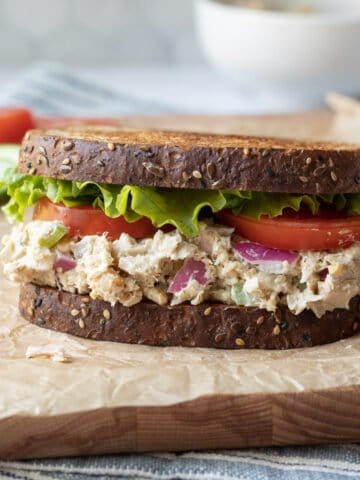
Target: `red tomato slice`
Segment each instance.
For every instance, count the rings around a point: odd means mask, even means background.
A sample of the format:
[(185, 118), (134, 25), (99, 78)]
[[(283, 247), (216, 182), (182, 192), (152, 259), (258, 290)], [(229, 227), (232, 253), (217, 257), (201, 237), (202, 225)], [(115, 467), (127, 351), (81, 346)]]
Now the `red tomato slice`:
[(300, 250), (316, 250), (320, 251), (332, 249), (345, 248), (349, 246), (360, 239), (360, 216), (348, 217), (339, 214), (326, 212), (315, 216), (305, 214), (305, 218), (301, 218), (301, 214), (285, 215), (273, 218), (264, 217), (259, 220), (255, 220), (244, 216), (235, 215), (229, 210), (224, 210), (217, 215), (220, 221), (225, 224), (233, 227), (237, 233), (247, 239), (258, 243), (270, 248), (299, 251)]
[(115, 218), (108, 217), (100, 210), (87, 205), (69, 208), (60, 203), (54, 203), (46, 198), (43, 198), (37, 202), (34, 210), (33, 219), (46, 221), (59, 220), (69, 229), (69, 236), (101, 235), (106, 232), (110, 239), (118, 239), (121, 233), (126, 233), (135, 238), (139, 239), (153, 236), (157, 229), (152, 225), (151, 221), (144, 217), (137, 221), (131, 223), (126, 221), (123, 217)]
[(35, 123), (32, 116), (30, 111), (26, 109), (20, 108), (5, 108), (0, 110), (0, 143), (21, 143), (22, 139), (26, 132), (26, 131), (35, 127)]

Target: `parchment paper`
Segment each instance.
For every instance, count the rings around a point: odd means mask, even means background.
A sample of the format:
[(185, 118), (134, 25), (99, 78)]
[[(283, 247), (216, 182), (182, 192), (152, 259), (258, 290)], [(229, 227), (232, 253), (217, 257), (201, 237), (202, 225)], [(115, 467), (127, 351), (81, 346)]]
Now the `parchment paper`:
[[(67, 413), (116, 406), (162, 406), (193, 399), (203, 395), (220, 394), (238, 394), (278, 392), (296, 392), (360, 384), (360, 335), (329, 345), (315, 348), (284, 351), (230, 351), (205, 349), (159, 348), (84, 340), (47, 330), (28, 324), (19, 316), (17, 308), (17, 287), (0, 276), (0, 418), (16, 415), (46, 415)], [(286, 136), (292, 136), (296, 124), (309, 126), (308, 115), (290, 123), (286, 118), (268, 123), (270, 119), (252, 120), (253, 133), (265, 133), (286, 132)], [(318, 126), (318, 137), (329, 136), (333, 137), (334, 121), (320, 114)], [(36, 356), (36, 352), (49, 353), (43, 358), (26, 358), (29, 352)], [(0, 224), (0, 234), (4, 234), (9, 227), (1, 219)], [(202, 128), (198, 122), (198, 130), (219, 130), (215, 124), (210, 128)], [(353, 139), (359, 139), (360, 127), (353, 130)], [(52, 360), (62, 358), (70, 360), (66, 363)], [(239, 120), (237, 125), (245, 125), (245, 120)], [(306, 136), (317, 137), (306, 130)], [(221, 128), (225, 131), (225, 123), (222, 119)]]
[[(360, 384), (360, 336), (324, 347), (284, 351), (232, 351), (205, 349), (161, 348), (85, 340), (54, 332), (29, 324), (19, 316), (17, 308), (18, 287), (2, 277), (0, 291), (0, 418), (15, 415), (39, 415), (58, 414), (114, 406), (167, 405), (196, 398), (201, 395), (220, 394), (239, 394), (269, 392), (290, 392)], [(45, 358), (26, 358), (30, 351), (50, 354)], [(54, 353), (62, 354), (69, 363), (52, 360)], [(4, 233), (9, 227), (1, 220), (0, 233)]]

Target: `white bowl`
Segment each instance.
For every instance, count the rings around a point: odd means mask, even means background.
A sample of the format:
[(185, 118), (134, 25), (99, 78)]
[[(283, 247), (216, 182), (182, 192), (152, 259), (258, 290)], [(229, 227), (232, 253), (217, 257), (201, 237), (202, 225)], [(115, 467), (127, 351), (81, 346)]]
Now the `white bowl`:
[[(252, 86), (278, 90), (292, 90), (323, 94), (325, 90), (338, 89), (348, 93), (360, 93), (360, 0), (312, 0), (314, 13), (292, 13), (288, 11), (268, 10), (258, 10), (235, 5), (218, 0), (196, 0), (196, 22), (203, 49), (210, 63), (229, 76), (239, 84), (245, 86)], [(275, 3), (286, 7), (304, 4), (304, 0), (279, 0)]]

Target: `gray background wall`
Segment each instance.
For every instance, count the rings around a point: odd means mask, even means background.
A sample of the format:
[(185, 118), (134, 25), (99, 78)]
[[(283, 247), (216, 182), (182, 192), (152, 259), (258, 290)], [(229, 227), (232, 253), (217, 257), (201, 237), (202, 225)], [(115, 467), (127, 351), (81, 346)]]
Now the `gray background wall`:
[(0, 0), (0, 65), (23, 66), (33, 61), (52, 61), (83, 65), (99, 65), (123, 66), (152, 64), (198, 64), (204, 60), (197, 45), (193, 21), (193, 0)]

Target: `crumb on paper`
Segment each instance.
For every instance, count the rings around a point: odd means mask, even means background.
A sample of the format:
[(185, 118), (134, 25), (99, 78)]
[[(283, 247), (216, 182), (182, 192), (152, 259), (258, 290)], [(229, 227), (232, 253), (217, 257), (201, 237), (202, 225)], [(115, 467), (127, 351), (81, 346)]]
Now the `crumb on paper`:
[(56, 345), (46, 345), (44, 346), (29, 346), (26, 351), (26, 358), (32, 359), (35, 358), (49, 359), (55, 362), (64, 363), (71, 363), (71, 358), (65, 354), (64, 349)]

